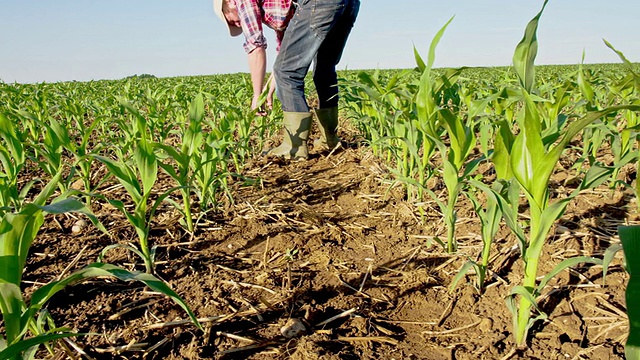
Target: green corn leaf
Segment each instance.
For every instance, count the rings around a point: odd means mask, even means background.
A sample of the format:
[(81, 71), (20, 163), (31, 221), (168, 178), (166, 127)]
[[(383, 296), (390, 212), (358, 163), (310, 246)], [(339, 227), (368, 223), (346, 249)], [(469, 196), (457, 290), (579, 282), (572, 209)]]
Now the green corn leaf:
[(508, 300), (513, 299), (517, 296), (521, 296), (531, 303), (534, 308), (541, 314), (546, 318), (546, 314), (542, 311), (538, 305), (536, 300), (533, 294), (523, 286), (515, 286), (511, 289), (510, 293), (507, 297)]
[(54, 334), (46, 334), (40, 335), (24, 340), (18, 342), (5, 348), (4, 350), (0, 351), (0, 360), (13, 359), (17, 359), (21, 358), (21, 354), (26, 351), (36, 346), (56, 340), (70, 337), (87, 335), (88, 334), (72, 333), (58, 333)]
[(111, 250), (114, 249), (119, 248), (124, 249), (128, 251), (130, 251), (137, 255), (142, 259), (144, 259), (145, 255), (139, 250), (133, 246), (124, 244), (111, 244), (102, 249), (98, 256), (98, 262), (102, 263), (105, 255)]
[(475, 144), (475, 133), (465, 126), (462, 119), (456, 116), (448, 109), (442, 109), (440, 112), (444, 121), (443, 124), (449, 135), (450, 142), (449, 153), (449, 160), (454, 164), (457, 169), (460, 169)]
[[(122, 106), (129, 112), (134, 116), (134, 130), (142, 139), (147, 139), (147, 121), (145, 117), (135, 108), (134, 108), (132, 104), (125, 99), (119, 97), (118, 100), (121, 106)], [(134, 135), (133, 133), (129, 135)]]
[(128, 165), (121, 163), (100, 155), (91, 155), (96, 159), (105, 164), (110, 174), (114, 175), (128, 192), (136, 204), (140, 202), (143, 195), (142, 188), (141, 188), (136, 175), (132, 169)]
[(456, 287), (458, 282), (462, 279), (471, 268), (475, 268), (476, 274), (479, 274), (480, 272), (479, 266), (473, 260), (469, 259), (461, 266), (461, 267), (453, 278), (449, 287), (449, 293), (453, 292), (453, 291)]
[[(119, 209), (126, 217), (129, 223), (133, 225), (140, 240), (145, 241), (147, 237), (146, 228), (146, 222), (145, 213), (139, 214), (138, 211), (129, 212), (125, 206), (124, 202), (117, 200), (108, 199), (109, 204)], [(136, 210), (139, 210), (139, 207), (136, 207)]]
[(584, 75), (584, 71), (583, 67), (585, 55), (584, 49), (582, 55), (582, 60), (579, 66), (577, 82), (580, 90), (583, 96), (589, 103), (593, 101), (594, 97), (594, 92), (593, 88), (589, 82), (585, 79)]
[[(395, 73), (389, 80), (385, 88), (385, 91), (388, 92), (393, 92), (393, 91), (401, 76), (403, 76), (404, 73)], [(414, 50), (415, 52), (415, 48), (414, 46)]]
[(482, 162), (487, 160), (483, 157), (482, 157), (471, 160), (464, 165), (463, 170), (461, 177), (463, 179), (468, 177), (472, 175), (477, 169)]
[(202, 122), (205, 116), (204, 104), (203, 99), (203, 95), (199, 93), (191, 104), (189, 115), (189, 125), (185, 131), (183, 138), (183, 152), (189, 155), (196, 154), (199, 150), (201, 144), (202, 144), (204, 137), (202, 130)]
[(416, 45), (413, 46), (414, 56), (418, 69), (421, 73), (426, 69), (426, 65), (417, 50), (415, 46)]
[(31, 244), (44, 221), (43, 211), (56, 214), (68, 212), (77, 212), (82, 213), (89, 217), (93, 223), (97, 225), (103, 232), (107, 232), (90, 210), (77, 200), (69, 198), (44, 206), (33, 204), (28, 204), (18, 213), (8, 213), (4, 216), (0, 225), (0, 257), (3, 259), (0, 262), (0, 279), (17, 285), (20, 284), (21, 276)]
[(59, 182), (62, 176), (62, 170), (64, 169), (59, 169), (58, 173), (49, 181), (36, 197), (33, 201), (33, 205), (34, 204), (38, 206), (42, 206), (51, 198), (53, 194), (56, 190)]
[(606, 277), (608, 270), (610, 264), (617, 252), (622, 250), (622, 243), (615, 243), (607, 247), (607, 248), (604, 253), (602, 262), (603, 270), (603, 286), (606, 285)]
[(373, 74), (363, 71), (358, 73), (358, 78), (361, 83), (365, 85), (364, 90), (368, 90), (367, 95), (374, 95), (373, 99), (377, 101), (382, 101), (381, 96), (384, 90), (378, 81), (379, 70), (377, 68)]
[(619, 226), (618, 231), (621, 241), (626, 261), (626, 271), (632, 276), (640, 276), (640, 226), (636, 225), (629, 226)]
[(4, 114), (0, 113), (0, 137), (5, 141), (5, 145), (8, 150), (11, 154), (17, 164), (21, 164), (25, 162), (25, 157), (23, 144), (16, 134), (15, 130), (12, 123)]
[(4, 178), (17, 179), (17, 172), (13, 162), (12, 157), (10, 153), (7, 148), (0, 144), (0, 163), (2, 163), (2, 168), (0, 173)]
[[(166, 158), (174, 160), (182, 171), (188, 169), (190, 158), (189, 153), (180, 151), (174, 147), (170, 145), (159, 143), (153, 143), (154, 148), (160, 149), (166, 153)], [(177, 180), (186, 178), (188, 174), (184, 173), (178, 174), (173, 167), (169, 164), (158, 162), (158, 166), (162, 167), (171, 177)]]
[(458, 171), (453, 164), (449, 160), (445, 160), (443, 164), (443, 179), (445, 183), (447, 189), (450, 194), (453, 193), (459, 182)]
[[(551, 171), (555, 165), (545, 158), (545, 150), (540, 136), (541, 130), (540, 117), (536, 106), (526, 92), (522, 92), (525, 102), (520, 122), (522, 129), (514, 141), (510, 155), (510, 165), (514, 175), (525, 191), (532, 196), (541, 209), (543, 206), (543, 194), (547, 191), (546, 187)], [(548, 171), (546, 179), (544, 176)], [(542, 186), (537, 184), (545, 184)]]
[(73, 212), (82, 214), (88, 217), (93, 224), (100, 230), (109, 236), (109, 232), (90, 209), (86, 207), (86, 205), (80, 201), (74, 198), (65, 198), (67, 199), (55, 200), (50, 204), (43, 206), (39, 206), (41, 210), (47, 213), (52, 214), (59, 214)]
[(619, 226), (618, 231), (622, 244), (626, 262), (626, 268), (630, 276), (627, 286), (626, 295), (627, 312), (629, 320), (629, 334), (625, 346), (625, 350), (626, 358), (630, 360), (636, 360), (640, 359), (640, 306), (635, 306), (640, 300), (640, 226)]
[[(170, 188), (158, 196), (157, 198), (152, 205), (149, 212), (149, 217), (150, 219), (154, 217), (155, 213), (155, 212), (165, 199), (172, 193), (178, 190), (184, 189), (186, 187), (182, 186), (176, 186), (171, 188)], [(152, 222), (148, 221), (148, 226), (150, 226)]]
[(448, 26), (453, 20), (455, 16), (452, 16), (445, 24), (436, 34), (433, 39), (430, 45), (428, 56), (428, 61), (427, 68), (431, 70), (435, 61), (435, 51), (437, 46), (445, 31)]
[(183, 180), (183, 174), (181, 174), (171, 165), (173, 164), (168, 164), (161, 161), (160, 161), (156, 164), (163, 170), (172, 178), (177, 180), (178, 181)]
[[(547, 314), (541, 310), (532, 294), (523, 286), (514, 286), (510, 293), (506, 298), (507, 307), (512, 314), (514, 332), (521, 333), (526, 335), (533, 324), (539, 320), (543, 320), (548, 318)], [(538, 311), (539, 315), (534, 318), (529, 318), (527, 324), (522, 324), (524, 328), (519, 330), (520, 324), (518, 324), (519, 310), (516, 299), (518, 295), (525, 299)]]
[[(24, 302), (19, 285), (12, 283), (5, 282), (3, 279), (0, 279), (0, 310), (2, 311), (4, 327), (7, 342), (10, 344), (20, 337), (26, 330), (21, 327), (21, 316)], [(5, 257), (0, 257), (0, 262), (6, 261)]]
[(144, 139), (141, 139), (138, 143), (136, 148), (134, 151), (134, 159), (142, 182), (143, 196), (149, 195), (157, 179), (158, 171), (157, 159), (154, 153), (153, 146)]
[(495, 134), (494, 150), (491, 159), (495, 169), (496, 173), (498, 179), (510, 180), (513, 176), (510, 163), (510, 154), (512, 150), (515, 137), (511, 131), (507, 122), (502, 120), (495, 123), (498, 128)]
[(199, 93), (190, 104), (189, 118), (190, 124), (200, 124), (204, 118), (205, 114), (204, 106), (203, 93)]
[(466, 181), (474, 187), (484, 191), (487, 196), (491, 198), (491, 201), (496, 203), (507, 225), (516, 236), (520, 248), (523, 253), (526, 251), (526, 238), (523, 230), (518, 221), (518, 211), (519, 187), (515, 181), (509, 181), (499, 180), (490, 187), (485, 184), (471, 179)]
[(37, 290), (32, 296), (30, 311), (39, 309), (56, 293), (68, 285), (82, 281), (88, 278), (101, 277), (106, 276), (111, 277), (115, 277), (123, 281), (139, 281), (150, 287), (153, 290), (161, 293), (169, 297), (181, 307), (185, 310), (194, 323), (198, 328), (202, 329), (194, 314), (183, 299), (165, 283), (151, 274), (125, 270), (114, 265), (102, 263), (94, 263), (84, 268), (77, 271), (62, 280), (50, 283)]
[[(435, 60), (435, 50), (448, 25), (451, 23), (454, 17), (451, 17), (447, 23), (440, 29), (434, 37), (431, 43), (428, 56), (427, 65), (423, 68), (418, 91), (416, 98), (416, 103), (418, 115), (421, 124), (428, 127), (432, 127), (434, 124), (428, 125), (427, 124), (436, 110), (436, 105), (432, 95), (433, 89), (432, 90), (431, 69)], [(435, 131), (429, 131), (429, 135), (435, 135)]]
[(66, 146), (69, 144), (70, 140), (68, 131), (67, 127), (61, 125), (59, 121), (51, 117), (49, 120), (49, 124), (47, 127), (51, 132), (51, 138), (55, 147)]
[(542, 209), (536, 233), (530, 234), (529, 244), (530, 244), (529, 252), (526, 258), (534, 261), (538, 261), (542, 247), (550, 230), (557, 219), (561, 217), (572, 198), (569, 197), (558, 200)]
[(22, 275), (29, 249), (37, 233), (44, 221), (42, 212), (36, 205), (28, 204), (18, 213), (6, 213), (0, 224), (0, 260), (0, 280), (14, 284), (19, 285), (21, 281)]
[(492, 136), (493, 124), (481, 124), (480, 127), (480, 136), (479, 141), (481, 150), (485, 157), (490, 157), (489, 149), (489, 145), (490, 141), (495, 137)]
[(537, 53), (538, 48), (537, 37), (537, 32), (539, 20), (549, 0), (545, 0), (540, 11), (527, 25), (524, 36), (520, 43), (517, 46), (514, 53), (513, 60), (514, 68), (522, 86), (529, 94), (533, 89), (535, 78), (534, 67), (534, 63)]
[(637, 73), (633, 70), (635, 69), (634, 64), (627, 59), (623, 53), (615, 48), (611, 43), (604, 39), (603, 40), (605, 44), (605, 45), (615, 52), (623, 62), (627, 68), (631, 73), (636, 83), (636, 86), (638, 86), (640, 82), (640, 78)]
[(572, 139), (576, 135), (587, 126), (597, 120), (609, 114), (623, 110), (640, 111), (640, 105), (630, 104), (628, 105), (621, 105), (609, 107), (602, 110), (588, 113), (583, 117), (571, 123), (567, 128), (565, 133), (556, 147), (558, 153), (553, 156), (559, 158), (562, 152), (569, 144)]
[(537, 286), (536, 291), (536, 295), (541, 294), (543, 289), (544, 289), (550, 280), (551, 280), (561, 272), (566, 269), (577, 265), (583, 263), (598, 264), (598, 265), (602, 264), (602, 260), (593, 257), (587, 256), (580, 256), (576, 257), (570, 258), (564, 260), (557, 265), (548, 273), (544, 277)]
[(595, 188), (607, 181), (615, 169), (619, 164), (614, 167), (610, 167), (604, 166), (598, 163), (591, 166), (585, 175), (580, 185), (570, 196), (572, 198), (578, 195), (578, 193), (582, 190)]

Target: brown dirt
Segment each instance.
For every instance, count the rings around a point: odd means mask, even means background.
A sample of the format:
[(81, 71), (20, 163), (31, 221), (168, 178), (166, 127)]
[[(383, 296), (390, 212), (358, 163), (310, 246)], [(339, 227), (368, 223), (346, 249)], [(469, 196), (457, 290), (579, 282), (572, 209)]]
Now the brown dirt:
[[(492, 277), (484, 295), (476, 294), (469, 274), (452, 293), (447, 287), (467, 256), (477, 258), (481, 248), (479, 223), (468, 202), (461, 199), (458, 216), (459, 255), (448, 255), (431, 237), (445, 235), (445, 226), (434, 203), (427, 203), (423, 220), (416, 206), (405, 200), (401, 186), (388, 183), (389, 175), (366, 148), (351, 148), (330, 155), (316, 154), (307, 162), (271, 162), (261, 158), (248, 166), (246, 176), (262, 178), (258, 186), (233, 185), (234, 204), (227, 204), (223, 213), (205, 215), (193, 237), (180, 228), (177, 214), (168, 206), (158, 213), (151, 240), (158, 247), (157, 272), (187, 301), (204, 326), (204, 333), (189, 323), (148, 328), (153, 325), (185, 319), (185, 313), (171, 301), (138, 285), (102, 278), (70, 287), (55, 296), (47, 306), (58, 324), (89, 335), (72, 340), (95, 359), (286, 359), (536, 359), (622, 359), (627, 323), (624, 311), (624, 289), (627, 277), (621, 266), (621, 253), (616, 256), (603, 287), (600, 267), (583, 266), (563, 273), (551, 283), (541, 305), (550, 318), (534, 325), (527, 349), (516, 350), (511, 333), (511, 317), (504, 300), (512, 287), (519, 284), (523, 266), (514, 248), (516, 241), (506, 228), (501, 230), (493, 246)], [(599, 256), (616, 239), (617, 225), (638, 220), (633, 195), (601, 188), (578, 197), (568, 209), (545, 248), (539, 274), (544, 274), (564, 258), (583, 254)], [(92, 227), (77, 236), (70, 232), (75, 219), (64, 215), (50, 217), (34, 245), (25, 280), (34, 287), (95, 261), (101, 249), (115, 241), (135, 243), (135, 233), (117, 210), (105, 207), (95, 211), (115, 236), (113, 241)], [(106, 261), (132, 269), (144, 270), (139, 260), (126, 251), (109, 251)], [(279, 330), (291, 319), (298, 319), (306, 328), (293, 339), (284, 339)], [(566, 171), (556, 175), (555, 195), (571, 191), (563, 186)]]

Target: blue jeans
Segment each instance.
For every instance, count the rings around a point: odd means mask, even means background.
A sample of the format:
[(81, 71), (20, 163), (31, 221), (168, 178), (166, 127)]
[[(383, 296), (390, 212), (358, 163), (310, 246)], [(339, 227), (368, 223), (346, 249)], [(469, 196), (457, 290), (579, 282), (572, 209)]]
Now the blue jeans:
[(359, 10), (360, 0), (299, 0), (293, 2), (291, 6), (296, 6), (295, 13), (286, 30), (274, 66), (274, 74), (277, 86), (277, 95), (282, 105), (283, 111), (292, 112), (308, 112), (309, 108), (304, 91), (304, 80), (313, 60), (314, 63), (313, 80), (319, 97), (320, 109), (338, 106), (338, 93), (336, 67), (341, 57), (350, 32), (355, 22)]

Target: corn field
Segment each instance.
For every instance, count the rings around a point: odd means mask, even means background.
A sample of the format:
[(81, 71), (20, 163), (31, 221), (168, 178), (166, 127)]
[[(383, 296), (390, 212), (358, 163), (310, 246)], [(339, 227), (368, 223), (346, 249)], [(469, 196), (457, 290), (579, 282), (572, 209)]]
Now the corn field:
[[(638, 335), (629, 302), (637, 299), (625, 288), (638, 260), (620, 241), (617, 227), (639, 224), (639, 161), (640, 67), (609, 42), (603, 43), (620, 57), (619, 64), (535, 65), (537, 23), (542, 11), (530, 22), (508, 68), (433, 68), (439, 42), (451, 20), (434, 36), (427, 56), (414, 51), (416, 68), (340, 71), (340, 148), (329, 153), (312, 151), (309, 162), (292, 162), (260, 156), (262, 149), (278, 142), (281, 113), (277, 107), (265, 118), (250, 110), (251, 82), (247, 74), (168, 78), (138, 77), (109, 81), (0, 85), (0, 310), (0, 359), (240, 358), (349, 359), (371, 358), (436, 359), (565, 358), (624, 359), (637, 357)], [(313, 103), (312, 79), (306, 88)]]

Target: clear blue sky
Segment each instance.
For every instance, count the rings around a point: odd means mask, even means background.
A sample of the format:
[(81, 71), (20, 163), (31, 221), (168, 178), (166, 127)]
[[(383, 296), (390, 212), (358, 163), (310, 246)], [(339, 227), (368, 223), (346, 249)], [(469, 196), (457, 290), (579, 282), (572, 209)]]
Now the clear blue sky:
[[(211, 0), (1, 0), (0, 5), (0, 80), (7, 82), (50, 82), (76, 80), (116, 79), (135, 74), (149, 73), (160, 77), (227, 73), (248, 71), (241, 38), (230, 38), (224, 31), (223, 24), (213, 13)], [(435, 33), (452, 16), (456, 16), (441, 41), (436, 54), (436, 67), (510, 65), (514, 48), (522, 37), (526, 24), (540, 9), (543, 1), (525, 0), (468, 0), (446, 1), (408, 0), (362, 0), (361, 11), (344, 54), (339, 69), (405, 68), (414, 66), (413, 45), (426, 57), (428, 46)], [(618, 57), (603, 44), (603, 37), (634, 62), (640, 62), (640, 0), (551, 0), (540, 22), (538, 64), (579, 64), (584, 49), (587, 63), (619, 62)], [(275, 56), (272, 30), (266, 29), (271, 46), (269, 54), (271, 64)]]

